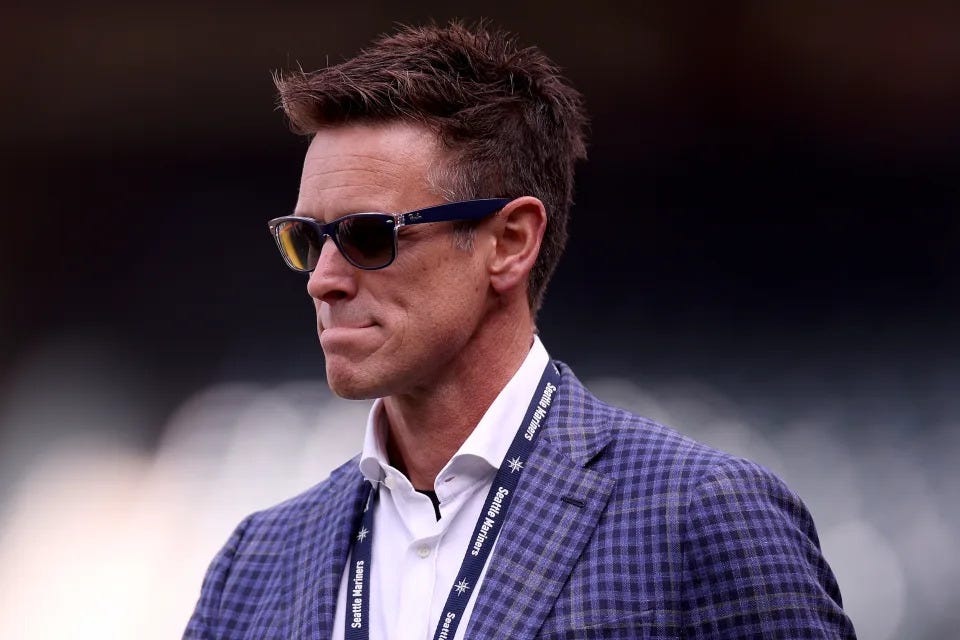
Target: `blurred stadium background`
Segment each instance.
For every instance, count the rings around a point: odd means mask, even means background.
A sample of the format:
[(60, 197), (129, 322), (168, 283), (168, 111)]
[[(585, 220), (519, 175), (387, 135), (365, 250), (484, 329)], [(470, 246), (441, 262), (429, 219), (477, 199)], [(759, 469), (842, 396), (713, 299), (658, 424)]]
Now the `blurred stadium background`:
[(406, 9), (365, 0), (344, 4), (85, 3), (20, 3), (4, 8), (0, 34), (2, 231), (0, 235), (0, 639), (180, 637), (207, 564), (242, 515), (301, 491), (357, 450), (367, 404), (334, 399), (327, 390), (303, 279), (285, 269), (266, 231), (266, 220), (293, 207), (304, 141), (289, 134), (274, 107), (270, 71), (298, 63), (309, 69), (346, 57), (398, 21), (488, 16), (550, 53), (584, 93), (594, 121), (589, 162), (581, 168), (569, 251), (554, 280), (538, 325), (551, 355), (568, 362), (597, 394), (722, 448), (756, 459), (783, 476), (810, 506), (861, 639), (953, 639), (960, 624), (960, 471), (960, 217), (960, 5), (951, 3), (646, 3), (630, 10), (610, 4), (419, 2)]

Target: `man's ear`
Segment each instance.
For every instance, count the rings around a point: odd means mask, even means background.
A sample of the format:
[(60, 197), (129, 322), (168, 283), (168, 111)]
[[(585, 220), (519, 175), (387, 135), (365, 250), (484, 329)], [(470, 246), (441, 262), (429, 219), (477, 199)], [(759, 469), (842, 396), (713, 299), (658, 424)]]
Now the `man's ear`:
[(492, 227), (494, 243), (494, 249), (488, 263), (491, 285), (497, 292), (503, 294), (517, 287), (525, 287), (528, 281), (528, 276), (537, 258), (546, 225), (546, 211), (542, 202), (536, 197), (524, 196), (511, 201), (494, 217)]

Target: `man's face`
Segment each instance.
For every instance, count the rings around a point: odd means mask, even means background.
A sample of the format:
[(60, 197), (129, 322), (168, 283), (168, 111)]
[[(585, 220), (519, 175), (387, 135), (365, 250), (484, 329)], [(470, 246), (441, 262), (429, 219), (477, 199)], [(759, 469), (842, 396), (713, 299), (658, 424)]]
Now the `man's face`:
[[(452, 223), (414, 225), (400, 230), (397, 259), (383, 270), (365, 271), (350, 265), (328, 238), (307, 288), (316, 305), (319, 337), (325, 355), (328, 384), (335, 393), (346, 398), (368, 398), (408, 393), (443, 383), (444, 375), (457, 369), (455, 361), (464, 354), (483, 317), (489, 294), (483, 266), (483, 251), (465, 251), (455, 247)], [(437, 140), (429, 131), (409, 123), (350, 125), (319, 131), (311, 142), (304, 163), (296, 214), (328, 222), (350, 213), (365, 212), (401, 213), (443, 202), (428, 186), (427, 175), (438, 156)]]

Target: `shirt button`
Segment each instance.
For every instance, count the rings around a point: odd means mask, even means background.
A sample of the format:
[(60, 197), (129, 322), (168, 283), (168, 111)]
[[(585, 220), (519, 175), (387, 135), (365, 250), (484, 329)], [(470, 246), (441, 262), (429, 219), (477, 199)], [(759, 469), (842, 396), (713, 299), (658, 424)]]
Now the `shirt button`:
[(420, 558), (426, 558), (431, 554), (431, 549), (427, 546), (421, 546), (417, 549), (417, 553)]

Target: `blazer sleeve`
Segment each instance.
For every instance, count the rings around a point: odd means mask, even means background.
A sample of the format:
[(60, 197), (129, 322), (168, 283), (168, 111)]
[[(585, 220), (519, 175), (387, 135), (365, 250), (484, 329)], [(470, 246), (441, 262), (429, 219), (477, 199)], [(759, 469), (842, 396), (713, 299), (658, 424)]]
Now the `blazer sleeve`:
[(856, 639), (852, 623), (843, 611), (837, 582), (821, 552), (813, 520), (803, 503), (772, 473), (748, 460), (728, 459), (712, 467), (700, 480), (693, 491), (688, 508), (683, 539), (684, 563), (684, 606), (685, 637), (703, 639), (788, 638), (792, 640), (830, 638)]
[(220, 615), (225, 587), (245, 532), (253, 516), (251, 515), (242, 521), (235, 529), (226, 543), (214, 558), (210, 565), (204, 578), (199, 599), (183, 635), (183, 640), (214, 640), (220, 636), (219, 628), (222, 621)]

